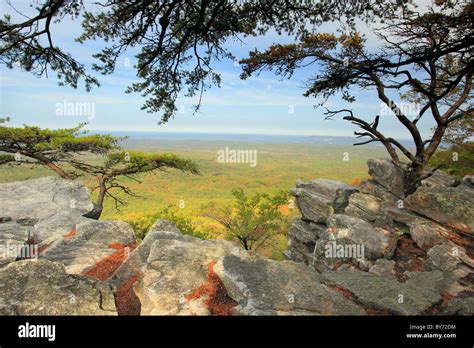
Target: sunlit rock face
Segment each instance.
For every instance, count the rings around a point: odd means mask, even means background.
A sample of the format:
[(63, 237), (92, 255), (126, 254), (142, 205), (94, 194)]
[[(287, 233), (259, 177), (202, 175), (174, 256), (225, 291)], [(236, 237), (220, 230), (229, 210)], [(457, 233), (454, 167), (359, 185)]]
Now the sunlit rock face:
[[(318, 181), (298, 182), (292, 191), (295, 196), (302, 216), (293, 220), (289, 232), (289, 249), (285, 254), (287, 259), (305, 264), (322, 274), (323, 283), (346, 289), (361, 305), (370, 307), (367, 311), (382, 314), (403, 314), (472, 313), (474, 242), (474, 191), (471, 177), (466, 177), (461, 181), (441, 171), (423, 180), (415, 192), (405, 197), (403, 189), (403, 172), (386, 159), (370, 159), (368, 163), (370, 179), (362, 181), (360, 185), (352, 189), (345, 189), (343, 204), (335, 204), (333, 192), (323, 185), (315, 185)], [(439, 280), (433, 293), (416, 296), (421, 280), (431, 276)], [(385, 299), (385, 293), (408, 293), (409, 299), (398, 306), (393, 298)], [(343, 183), (331, 182), (331, 187), (343, 187)], [(383, 298), (376, 303), (371, 300)], [(454, 298), (451, 305), (448, 299)]]
[(302, 216), (293, 219), (288, 233), (289, 247), (285, 254), (288, 260), (279, 262), (266, 259), (255, 253), (245, 251), (233, 242), (224, 240), (205, 240), (185, 235), (169, 221), (159, 220), (149, 229), (142, 241), (137, 242), (132, 227), (122, 221), (93, 220), (82, 216), (92, 209), (89, 192), (82, 183), (55, 178), (44, 178), (0, 185), (1, 200), (0, 207), (0, 314), (7, 315), (325, 315), (436, 315), (441, 314), (474, 315), (473, 283), (474, 263), (472, 239), (465, 237), (472, 234), (472, 203), (474, 192), (469, 177), (460, 182), (441, 172), (423, 181), (419, 189), (405, 199), (398, 196), (397, 171), (383, 172), (391, 165), (385, 161), (374, 161), (369, 165), (372, 177), (356, 187), (335, 181), (318, 179), (307, 183), (298, 182), (293, 192)]

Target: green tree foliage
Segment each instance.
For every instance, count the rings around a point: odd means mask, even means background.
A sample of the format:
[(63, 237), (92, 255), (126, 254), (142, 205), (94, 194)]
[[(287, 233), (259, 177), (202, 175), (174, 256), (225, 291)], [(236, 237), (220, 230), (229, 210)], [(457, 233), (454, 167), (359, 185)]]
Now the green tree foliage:
[[(288, 1), (284, 0), (239, 1), (235, 0), (211, 0), (191, 1), (169, 0), (158, 1), (154, 0), (131, 1), (109, 0), (98, 2), (93, 11), (86, 8), (81, 0), (44, 0), (39, 5), (34, 3), (37, 15), (12, 23), (12, 16), (6, 13), (0, 21), (0, 61), (12, 68), (18, 66), (39, 76), (48, 75), (48, 69), (57, 73), (61, 84), (77, 87), (79, 79), (83, 79), (87, 89), (99, 84), (96, 78), (88, 74), (82, 64), (54, 44), (54, 25), (67, 17), (82, 20), (83, 31), (78, 39), (80, 43), (89, 40), (105, 40), (109, 45), (94, 56), (99, 60), (93, 69), (105, 74), (111, 74), (129, 49), (138, 50), (135, 67), (140, 81), (129, 86), (127, 92), (138, 92), (147, 98), (143, 106), (148, 112), (164, 111), (160, 120), (165, 123), (177, 110), (175, 103), (179, 93), (197, 97), (196, 110), (200, 104), (202, 93), (213, 85), (219, 85), (221, 76), (212, 69), (212, 62), (228, 58), (235, 59), (225, 44), (230, 40), (238, 41), (247, 36), (261, 35), (272, 29), (278, 32), (299, 36), (321, 23), (339, 20), (351, 26), (357, 17), (368, 22), (375, 17), (391, 16), (395, 10), (407, 7), (403, 1), (393, 0), (370, 2), (329, 0), (325, 1), (311, 0)], [(18, 12), (12, 5), (12, 12)]]
[(85, 124), (81, 124), (75, 127), (69, 128), (52, 130), (50, 129), (44, 129), (35, 126), (11, 127), (0, 125), (0, 151), (7, 153), (2, 155), (0, 160), (0, 164), (19, 164), (23, 163), (30, 164), (39, 164), (47, 166), (63, 178), (70, 179), (74, 177), (74, 173), (66, 172), (60, 165), (70, 162), (77, 154), (84, 153), (104, 154), (110, 151), (118, 148), (118, 143), (121, 139), (107, 135), (87, 134), (87, 131), (83, 130)]
[(280, 209), (284, 206), (288, 204), (288, 195), (284, 191), (273, 196), (266, 194), (256, 194), (252, 196), (247, 196), (243, 189), (233, 190), (234, 202), (233, 206), (221, 206), (211, 203), (203, 208), (204, 212), (203, 216), (207, 217), (223, 226), (226, 230), (228, 239), (236, 240), (247, 250), (257, 250), (266, 244), (272, 241), (272, 237), (285, 232), (285, 218)]
[[(428, 162), (440, 144), (445, 133), (451, 123), (465, 116), (472, 92), (472, 78), (474, 71), (472, 52), (474, 32), (472, 4), (466, 1), (445, 1), (439, 0), (425, 13), (406, 10), (391, 18), (386, 18), (385, 24), (375, 31), (384, 45), (373, 53), (365, 49), (365, 38), (353, 31), (337, 35), (329, 33), (311, 33), (303, 37), (299, 43), (288, 45), (275, 44), (263, 52), (257, 51), (251, 52), (248, 58), (242, 60), (243, 66), (242, 79), (264, 70), (273, 70), (280, 75), (290, 78), (296, 69), (303, 69), (313, 64), (318, 64), (318, 70), (309, 80), (305, 96), (322, 98), (323, 102), (340, 92), (346, 101), (354, 102), (354, 87), (364, 90), (372, 89), (394, 118), (402, 124), (413, 140), (414, 152), (395, 139), (384, 135), (378, 126), (383, 121), (378, 114), (373, 121), (366, 121), (363, 116), (356, 115), (349, 109), (327, 110), (327, 118), (342, 114), (346, 120), (362, 129), (354, 135), (368, 139), (355, 145), (379, 142), (386, 148), (394, 163), (405, 172), (405, 195), (413, 192), (424, 178), (432, 174), (426, 170)], [(395, 97), (414, 91), (421, 103), (419, 112), (407, 112), (395, 102)], [(420, 119), (430, 117), (437, 126), (429, 139), (423, 139), (418, 126)], [(399, 157), (400, 151), (408, 161), (408, 166)], [(452, 62), (446, 70), (448, 60)]]
[(455, 146), (460, 146), (469, 142), (473, 140), (474, 132), (474, 110), (471, 106), (471, 111), (462, 118), (460, 118), (452, 123), (450, 125), (447, 129), (444, 136), (443, 141), (448, 144)]
[(462, 178), (466, 175), (474, 175), (474, 143), (473, 139), (474, 133), (474, 113), (471, 111), (468, 115), (453, 122), (447, 130), (444, 137), (444, 142), (449, 145), (449, 149), (439, 149), (431, 159), (430, 164), (433, 166), (441, 168), (447, 172), (459, 178)]
[(462, 179), (466, 175), (474, 175), (474, 142), (465, 142), (467, 143), (452, 146), (445, 150), (437, 151), (429, 163), (434, 166), (442, 169), (450, 174)]

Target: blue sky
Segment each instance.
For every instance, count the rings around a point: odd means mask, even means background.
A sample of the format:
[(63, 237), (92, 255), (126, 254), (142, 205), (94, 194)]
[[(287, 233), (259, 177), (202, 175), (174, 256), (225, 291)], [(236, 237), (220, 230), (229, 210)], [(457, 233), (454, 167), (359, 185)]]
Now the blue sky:
[[(139, 94), (127, 94), (123, 92), (129, 84), (136, 82), (133, 51), (124, 55), (114, 74), (106, 76), (98, 75), (101, 86), (87, 93), (82, 86), (77, 89), (58, 86), (55, 75), (40, 79), (18, 68), (10, 70), (0, 65), (0, 112), (2, 117), (8, 116), (12, 118), (12, 125), (28, 124), (51, 128), (70, 127), (82, 122), (89, 122), (88, 129), (94, 130), (221, 133), (248, 133), (306, 135), (352, 135), (355, 128), (350, 123), (340, 120), (324, 121), (322, 108), (315, 109), (316, 99), (302, 97), (305, 79), (310, 76), (310, 70), (298, 71), (291, 80), (281, 80), (270, 72), (243, 81), (239, 79), (241, 68), (229, 60), (213, 64), (214, 69), (222, 74), (222, 88), (213, 88), (205, 93), (200, 111), (194, 115), (192, 107), (197, 100), (182, 98), (178, 101), (180, 112), (165, 125), (157, 125), (161, 117), (139, 110), (144, 100)], [(100, 42), (88, 42), (81, 45), (73, 40), (80, 34), (80, 22), (67, 19), (53, 27), (53, 39), (55, 44), (71, 54), (86, 66), (90, 66), (93, 61), (92, 55), (105, 46)], [(264, 49), (275, 42), (292, 42), (290, 38), (270, 33), (264, 37), (244, 39), (246, 43), (228, 42), (228, 46), (237, 57), (245, 57), (248, 52), (256, 48)], [(357, 101), (350, 106), (356, 114), (370, 120), (380, 112), (380, 102), (372, 91), (356, 93)], [(94, 103), (95, 117), (56, 115), (57, 104), (65, 101), (75, 103)], [(409, 136), (393, 117), (387, 116), (382, 119), (380, 128), (389, 135), (404, 138)], [(327, 104), (327, 108), (340, 108), (349, 106), (338, 96), (334, 96)], [(369, 48), (376, 49), (377, 41), (367, 28), (360, 28), (367, 35)], [(12, 1), (15, 7), (28, 15), (29, 1)], [(425, 136), (429, 134), (432, 123), (425, 121), (419, 124)], [(4, 0), (0, 0), (2, 14), (13, 13)], [(335, 31), (336, 25), (325, 25), (321, 31)], [(131, 65), (125, 66), (128, 58)]]

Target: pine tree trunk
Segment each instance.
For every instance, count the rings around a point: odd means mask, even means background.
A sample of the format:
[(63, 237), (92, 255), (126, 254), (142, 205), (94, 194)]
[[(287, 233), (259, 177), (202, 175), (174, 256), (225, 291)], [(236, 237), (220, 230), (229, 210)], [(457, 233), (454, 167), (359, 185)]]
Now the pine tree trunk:
[(422, 178), (424, 174), (425, 163), (421, 162), (412, 162), (408, 168), (407, 172), (405, 172), (404, 183), (404, 189), (405, 197), (415, 192), (419, 185)]

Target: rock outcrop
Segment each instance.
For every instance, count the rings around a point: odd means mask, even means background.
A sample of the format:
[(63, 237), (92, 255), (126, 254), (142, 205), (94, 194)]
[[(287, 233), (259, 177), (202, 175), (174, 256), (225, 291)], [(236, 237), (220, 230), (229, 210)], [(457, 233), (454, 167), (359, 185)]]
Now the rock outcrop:
[[(302, 216), (293, 220), (289, 233), (289, 250), (285, 253), (288, 259), (306, 264), (321, 273), (322, 283), (341, 288), (370, 313), (401, 314), (468, 313), (474, 293), (474, 243), (473, 238), (474, 192), (467, 179), (460, 181), (441, 171), (437, 171), (431, 176), (423, 180), (420, 187), (412, 194), (405, 198), (403, 187), (403, 172), (386, 159), (372, 159), (367, 162), (372, 179), (365, 180), (357, 187), (346, 187), (343, 183), (323, 181), (324, 185), (315, 185), (316, 180), (308, 183), (298, 182), (293, 192)], [(405, 302), (397, 303), (397, 293), (405, 297)], [(337, 201), (338, 192), (345, 192)], [(438, 285), (431, 284), (435, 279)], [(421, 287), (430, 287), (428, 291)]]
[(329, 271), (325, 272), (320, 276), (324, 284), (336, 286), (344, 289), (349, 292), (353, 299), (370, 309), (376, 311), (383, 313), (401, 315), (419, 315), (425, 313), (432, 307), (441, 302), (442, 298), (441, 293), (445, 290), (446, 286), (443, 273), (439, 271), (427, 272), (418, 272), (412, 278), (405, 282), (401, 283), (394, 277), (374, 274), (357, 270), (349, 271)]
[(468, 179), (461, 182), (440, 171), (424, 180), (420, 188), (408, 197), (404, 197), (400, 185), (400, 172), (387, 160), (370, 160), (369, 166), (372, 179), (364, 181), (357, 187), (334, 181), (318, 179), (308, 183), (298, 182), (293, 192), (302, 216), (293, 220), (289, 232), (289, 248), (286, 255), (289, 260), (278, 262), (249, 253), (230, 241), (220, 240), (204, 240), (184, 234), (169, 221), (159, 220), (151, 227), (142, 241), (137, 245), (133, 229), (126, 223), (118, 221), (97, 221), (82, 216), (93, 208), (89, 192), (83, 184), (55, 178), (45, 178), (0, 185), (0, 292), (0, 315), (301, 315), (474, 315), (474, 258), (472, 238), (472, 203), (474, 191)]
[(58, 239), (62, 239), (64, 234), (67, 234), (76, 224), (89, 220), (81, 216), (92, 209), (89, 190), (81, 183), (68, 181), (53, 177), (46, 177), (27, 181), (1, 184), (0, 189), (0, 238), (0, 266), (5, 265), (19, 258), (27, 258), (42, 250), (47, 245)]
[(39, 254), (39, 258), (59, 262), (65, 265), (67, 272), (71, 274), (82, 274), (94, 268), (100, 261), (111, 257), (122, 246), (131, 248), (135, 241), (135, 236), (131, 227), (126, 223), (119, 221), (103, 221), (89, 220), (76, 225), (72, 229), (68, 234), (64, 234), (61, 238), (54, 241), (41, 253)]
[(288, 261), (278, 262), (272, 260), (249, 258), (244, 259), (234, 256), (226, 256), (217, 263), (214, 270), (222, 281), (230, 297), (236, 301), (236, 305), (232, 309), (232, 314), (245, 315), (368, 315), (363, 308), (345, 297), (340, 293), (321, 283), (319, 273), (309, 271), (304, 265)]
[(218, 290), (209, 288), (219, 284), (208, 284), (213, 274), (212, 265), (218, 258), (235, 253), (239, 254), (239, 250), (233, 243), (222, 240), (201, 240), (197, 238), (167, 231), (154, 231), (151, 237), (152, 241), (146, 262), (138, 269), (134, 269), (140, 273), (133, 289), (141, 304), (141, 315), (209, 315), (218, 310), (220, 305), (225, 307), (225, 303), (216, 303), (216, 309), (209, 305), (210, 301), (220, 301), (211, 296), (221, 296), (225, 301), (225, 293), (220, 294), (210, 293)]
[(0, 270), (0, 315), (116, 315), (113, 292), (110, 287), (105, 283), (98, 281), (86, 276), (70, 275), (62, 264), (46, 260), (33, 259), (13, 262)]

